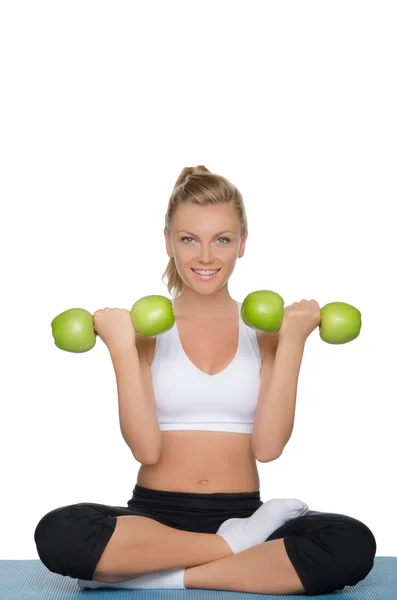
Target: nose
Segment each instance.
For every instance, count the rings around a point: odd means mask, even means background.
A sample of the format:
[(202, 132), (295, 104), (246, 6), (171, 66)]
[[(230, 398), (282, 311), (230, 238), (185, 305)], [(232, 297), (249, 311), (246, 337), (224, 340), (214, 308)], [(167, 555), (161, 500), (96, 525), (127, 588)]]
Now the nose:
[(211, 264), (213, 261), (213, 250), (211, 247), (211, 245), (201, 244), (200, 248), (199, 257), (200, 262), (204, 264)]

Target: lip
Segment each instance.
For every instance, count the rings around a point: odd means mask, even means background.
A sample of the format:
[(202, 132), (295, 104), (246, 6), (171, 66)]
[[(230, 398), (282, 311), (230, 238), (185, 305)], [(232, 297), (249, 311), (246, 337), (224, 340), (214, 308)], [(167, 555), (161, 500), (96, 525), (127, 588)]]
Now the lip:
[[(218, 269), (217, 272), (211, 275), (207, 275), (207, 276), (196, 273), (192, 268), (191, 270), (196, 277), (203, 281), (206, 281), (215, 278), (219, 273), (221, 269)], [(212, 270), (211, 268), (210, 270)]]

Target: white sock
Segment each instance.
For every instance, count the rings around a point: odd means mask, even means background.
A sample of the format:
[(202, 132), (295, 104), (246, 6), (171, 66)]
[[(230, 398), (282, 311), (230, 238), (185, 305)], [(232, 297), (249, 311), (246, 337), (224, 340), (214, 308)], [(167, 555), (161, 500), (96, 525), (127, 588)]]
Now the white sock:
[(301, 501), (296, 499), (271, 499), (265, 503), (248, 518), (232, 518), (225, 521), (220, 527), (216, 533), (222, 537), (230, 547), (234, 554), (242, 551), (264, 542), (274, 531), (288, 521), (294, 519), (307, 513), (309, 509), (307, 505)]
[(166, 588), (171, 589), (185, 589), (184, 582), (184, 568), (178, 568), (180, 569), (175, 569), (152, 572), (141, 575), (127, 581), (121, 582), (111, 583), (78, 579), (77, 581), (78, 585), (81, 589), (88, 588), (92, 589), (103, 588), (150, 589), (162, 589)]

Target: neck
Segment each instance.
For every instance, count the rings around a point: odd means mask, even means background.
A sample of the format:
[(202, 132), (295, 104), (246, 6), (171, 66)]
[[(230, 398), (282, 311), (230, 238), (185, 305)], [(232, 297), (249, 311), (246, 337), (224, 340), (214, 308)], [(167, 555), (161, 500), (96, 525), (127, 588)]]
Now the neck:
[(223, 315), (235, 305), (235, 301), (231, 297), (226, 286), (214, 294), (198, 294), (189, 289), (184, 289), (180, 295), (174, 301), (174, 310), (176, 309), (178, 316), (197, 316), (201, 317)]

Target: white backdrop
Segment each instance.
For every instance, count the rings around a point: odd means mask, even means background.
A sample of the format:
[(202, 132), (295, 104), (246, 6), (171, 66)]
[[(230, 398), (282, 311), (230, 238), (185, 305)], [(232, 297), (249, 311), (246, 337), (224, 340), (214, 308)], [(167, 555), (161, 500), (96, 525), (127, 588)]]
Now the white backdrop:
[(273, 2), (188, 2), (15, 1), (2, 3), (0, 12), (1, 98), (1, 324), (2, 350), (0, 388), (1, 515), (0, 559), (38, 559), (33, 534), (40, 517), (57, 506), (87, 501), (123, 506), (131, 496), (139, 466), (123, 440), (119, 429), (116, 381), (108, 351), (100, 339), (93, 350), (83, 355), (64, 353), (54, 346), (50, 324), (54, 317), (71, 306), (91, 311), (108, 306), (128, 308), (142, 295), (169, 293), (160, 279), (167, 263), (162, 229), (169, 195), (182, 167), (201, 164), (231, 180), (244, 195), (250, 231), (244, 258), (238, 261), (229, 285), (232, 297), (241, 301), (251, 290), (273, 289), (289, 304), (307, 297), (320, 302), (345, 301), (361, 309), (363, 322), (360, 338), (341, 347), (322, 343), (316, 330), (308, 339), (301, 369), (294, 432), (280, 459), (259, 466), (262, 497), (298, 497), (315, 510), (344, 513), (364, 521), (376, 535), (378, 556), (397, 556), (394, 481), (396, 466), (396, 350), (395, 282), (396, 122), (396, 6), (393, 1)]

